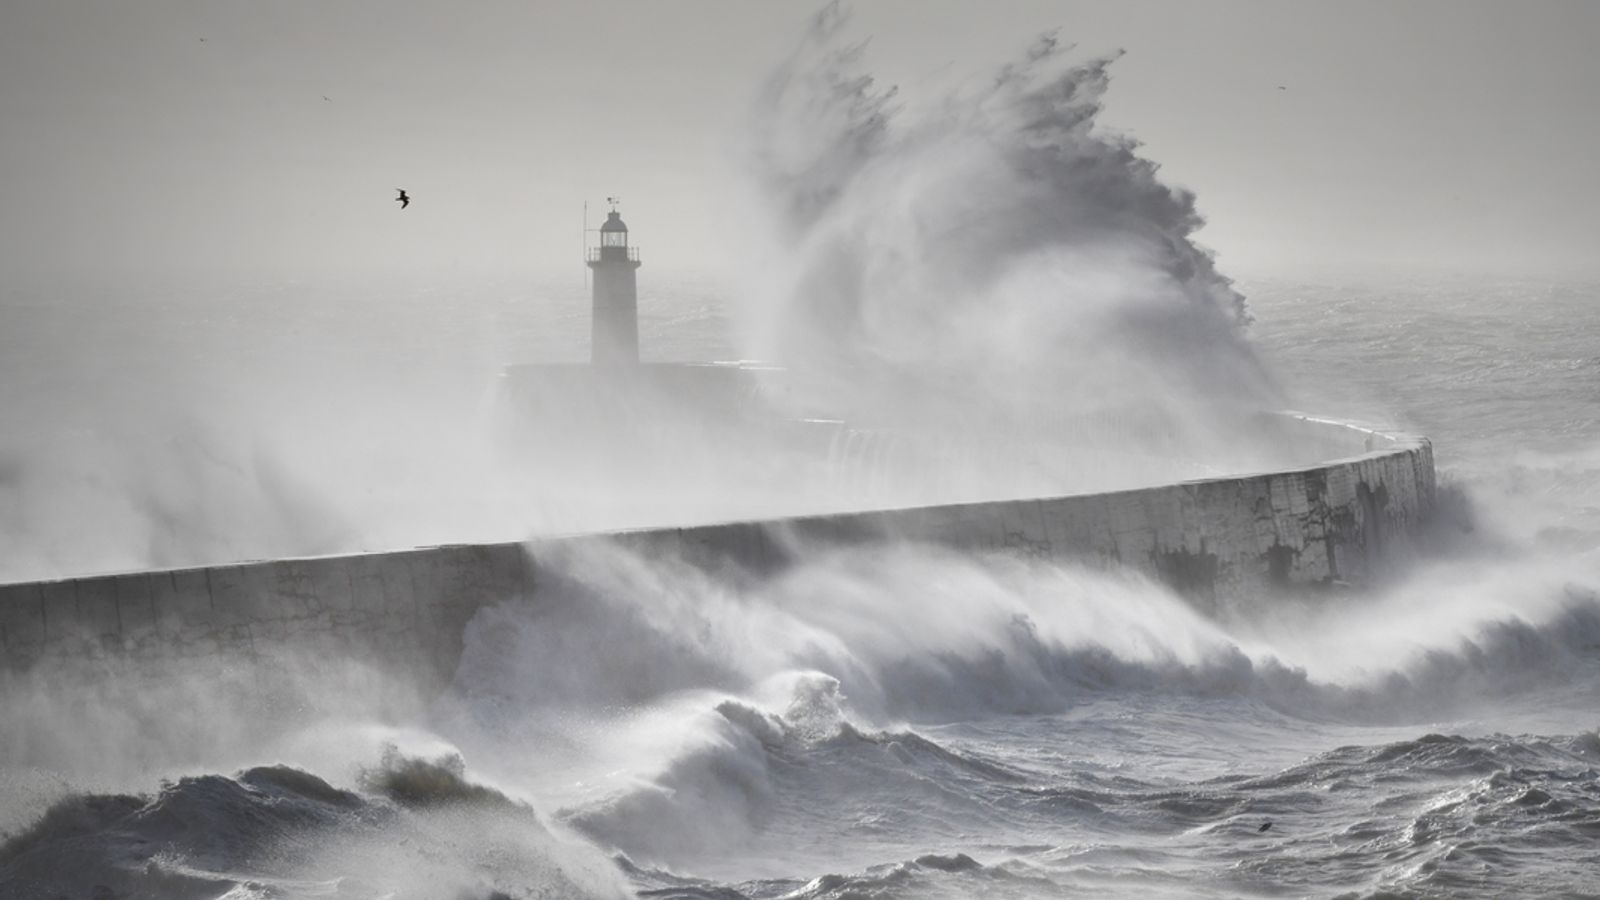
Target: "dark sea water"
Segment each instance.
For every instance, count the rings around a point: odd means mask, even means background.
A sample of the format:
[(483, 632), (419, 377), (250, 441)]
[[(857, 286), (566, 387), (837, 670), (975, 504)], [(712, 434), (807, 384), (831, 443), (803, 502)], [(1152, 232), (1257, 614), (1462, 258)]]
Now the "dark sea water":
[[(763, 580), (735, 579), (607, 549), (573, 557), (533, 608), (487, 608), (468, 626), (464, 659), (448, 694), (404, 713), (374, 711), (361, 678), (313, 685), (323, 716), (280, 732), (251, 728), (284, 710), (153, 705), (129, 731), (96, 734), (96, 701), (46, 692), (0, 698), (0, 897), (439, 898), (630, 896), (702, 898), (1600, 896), (1600, 285), (1530, 281), (1353, 279), (1242, 282), (1256, 320), (1250, 336), (1297, 409), (1415, 430), (1433, 437), (1447, 507), (1434, 554), (1378, 590), (1272, 603), (1220, 621), (1200, 615), (1164, 588), (1132, 575), (907, 547), (835, 551)], [(497, 457), (481, 447), (501, 364), (571, 355), (588, 329), (581, 282), (356, 292), (318, 284), (143, 295), (10, 290), (4, 297), (0, 519), (5, 579), (232, 558), (505, 536), (540, 525), (503, 486), (461, 474)], [(710, 281), (660, 278), (641, 298), (647, 356), (696, 360), (732, 356), (725, 294)]]

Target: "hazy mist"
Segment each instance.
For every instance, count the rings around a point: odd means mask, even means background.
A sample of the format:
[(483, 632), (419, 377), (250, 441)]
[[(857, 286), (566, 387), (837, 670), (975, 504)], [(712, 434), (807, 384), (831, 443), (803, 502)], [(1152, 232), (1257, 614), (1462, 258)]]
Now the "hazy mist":
[[(869, 1), (848, 5), (710, 0), (405, 2), (20, 0), (0, 13), (0, 583), (435, 545), (525, 541), (519, 546), (7, 588), (0, 667), (0, 897), (319, 897), (482, 900), (558, 896), (842, 897), (1571, 895), (1592, 888), (1600, 733), (1600, 414), (1595, 389), (1597, 285), (1566, 276), (1595, 271), (1600, 3)], [(590, 306), (582, 253), (608, 197), (619, 197), (639, 257), (640, 365), (589, 365)], [(862, 520), (621, 537), (598, 531), (1018, 497), (996, 510), (947, 509)], [(1419, 442), (1384, 460), (1371, 432), (1308, 439), (1274, 411), (1294, 408), (1431, 435), (1441, 467)], [(1041, 498), (1266, 471), (1282, 476), (1072, 503), (1060, 516)], [(1214, 597), (1185, 595), (1139, 571), (1147, 565)]]

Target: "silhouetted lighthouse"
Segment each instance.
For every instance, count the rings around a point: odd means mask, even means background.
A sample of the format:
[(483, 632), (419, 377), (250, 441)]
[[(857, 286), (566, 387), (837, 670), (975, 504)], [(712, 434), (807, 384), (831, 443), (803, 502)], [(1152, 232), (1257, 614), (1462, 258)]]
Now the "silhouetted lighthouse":
[(587, 264), (594, 272), (592, 302), (592, 364), (635, 364), (639, 361), (638, 340), (636, 271), (640, 264), (637, 249), (628, 245), (628, 230), (612, 202), (613, 207), (600, 229), (600, 245), (589, 250)]

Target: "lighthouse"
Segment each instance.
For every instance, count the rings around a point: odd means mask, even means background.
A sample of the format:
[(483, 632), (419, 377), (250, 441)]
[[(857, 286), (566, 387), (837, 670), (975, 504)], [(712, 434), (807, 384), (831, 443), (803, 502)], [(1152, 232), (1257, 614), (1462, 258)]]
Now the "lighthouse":
[(636, 270), (641, 266), (637, 248), (629, 245), (627, 228), (612, 200), (612, 208), (600, 229), (600, 246), (588, 249), (587, 264), (593, 271), (591, 362), (597, 365), (626, 365), (639, 363)]

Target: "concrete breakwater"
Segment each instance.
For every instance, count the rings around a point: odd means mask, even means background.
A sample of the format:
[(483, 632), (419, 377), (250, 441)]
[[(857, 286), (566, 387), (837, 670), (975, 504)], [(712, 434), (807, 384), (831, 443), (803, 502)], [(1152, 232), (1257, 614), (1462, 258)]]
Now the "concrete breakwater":
[(780, 568), (806, 547), (877, 541), (929, 542), (977, 552), (1003, 552), (1132, 568), (1167, 582), (1203, 607), (1284, 588), (1343, 582), (1364, 584), (1408, 556), (1434, 503), (1435, 479), (1430, 443), (1422, 438), (1383, 433), (1327, 420), (1282, 416), (1283, 437), (1330, 461), (1293, 469), (1096, 494), (991, 501), (545, 539), (536, 542), (421, 548), (396, 552), (285, 560), (0, 585), (0, 675), (10, 678), (47, 670), (52, 680), (93, 680), (114, 671), (158, 677), (187, 660), (231, 660), (242, 665), (286, 653), (368, 661), (377, 669), (407, 671), (425, 693), (449, 681), (459, 660), (466, 623), (484, 606), (533, 599), (544, 555), (574, 542), (607, 540), (760, 570)]

